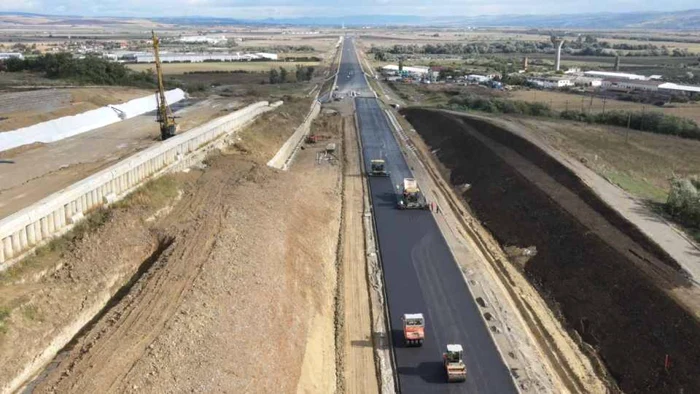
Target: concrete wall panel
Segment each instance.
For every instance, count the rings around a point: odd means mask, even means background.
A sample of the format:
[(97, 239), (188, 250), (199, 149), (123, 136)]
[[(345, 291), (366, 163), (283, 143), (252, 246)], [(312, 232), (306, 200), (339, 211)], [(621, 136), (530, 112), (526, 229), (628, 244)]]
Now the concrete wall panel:
[[(23, 252), (52, 237), (61, 234), (93, 208), (103, 204), (121, 199), (143, 182), (166, 171), (174, 169), (182, 169), (204, 158), (202, 145), (217, 141), (221, 136), (235, 132), (261, 114), (276, 108), (283, 103), (258, 102), (240, 110), (183, 133), (138, 153), (112, 166), (47, 197), (31, 206), (0, 220), (0, 271), (6, 269), (10, 260), (17, 257)], [(305, 124), (310, 124), (308, 118)]]

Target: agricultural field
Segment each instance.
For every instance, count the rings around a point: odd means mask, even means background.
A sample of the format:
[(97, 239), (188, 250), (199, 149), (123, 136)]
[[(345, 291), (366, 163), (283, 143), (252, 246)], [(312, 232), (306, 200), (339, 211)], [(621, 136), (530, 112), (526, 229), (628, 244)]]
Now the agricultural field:
[[(230, 72), (234, 71), (257, 72), (266, 72), (273, 68), (283, 67), (293, 72), (297, 66), (309, 66), (318, 67), (321, 62), (280, 62), (270, 61), (268, 62), (262, 61), (260, 62), (214, 62), (192, 63), (167, 63), (163, 64), (163, 73), (171, 75), (192, 72), (202, 72), (221, 71)], [(135, 71), (145, 71), (149, 69), (154, 69), (154, 64), (147, 63), (131, 64), (126, 66)]]
[(687, 118), (691, 119), (700, 124), (700, 103), (674, 103), (665, 105), (662, 107), (652, 105), (619, 100), (605, 99), (588, 94), (584, 95), (532, 89), (534, 90), (518, 90), (510, 92), (507, 97), (512, 99), (530, 102), (537, 102), (549, 105), (551, 109), (556, 111), (573, 110), (580, 110), (592, 113), (598, 113), (613, 110), (638, 111), (655, 111), (670, 115)]

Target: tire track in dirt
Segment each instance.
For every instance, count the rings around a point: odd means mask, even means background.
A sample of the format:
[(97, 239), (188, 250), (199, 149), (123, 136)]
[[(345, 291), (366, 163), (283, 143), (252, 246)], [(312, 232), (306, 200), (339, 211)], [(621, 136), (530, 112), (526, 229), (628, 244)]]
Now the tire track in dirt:
[[(227, 174), (221, 167), (206, 172), (196, 181), (191, 195), (183, 197), (184, 201), (175, 208), (165, 223), (170, 228), (164, 232), (174, 237), (174, 242), (161, 256), (150, 271), (141, 278), (122, 302), (105, 315), (85, 337), (80, 339), (72, 349), (68, 350), (69, 354), (45, 380), (37, 386), (35, 392), (119, 392), (124, 389), (119, 386), (136, 361), (140, 359), (150, 344), (159, 334), (170, 318), (174, 315), (203, 265), (209, 258), (225, 213), (221, 202), (226, 200), (223, 196), (226, 189), (251, 167)], [(180, 225), (175, 225), (173, 221), (190, 216)], [(203, 184), (208, 187), (196, 187)]]

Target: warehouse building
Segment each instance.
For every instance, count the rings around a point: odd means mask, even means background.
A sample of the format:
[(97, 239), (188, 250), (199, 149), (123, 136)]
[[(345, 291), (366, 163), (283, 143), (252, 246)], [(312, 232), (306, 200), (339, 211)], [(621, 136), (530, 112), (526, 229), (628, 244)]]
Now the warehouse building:
[[(402, 72), (417, 77), (425, 77), (429, 75), (430, 71), (429, 67), (413, 67), (405, 66), (402, 68)], [(382, 72), (387, 75), (395, 75), (399, 73), (399, 65), (387, 65), (382, 68)]]
[(576, 76), (571, 78), (572, 83), (577, 86), (590, 87), (601, 87), (603, 80), (600, 78), (591, 77), (583, 76)]
[(16, 58), (22, 60), (24, 59), (24, 57), (22, 53), (0, 53), (0, 60), (4, 60), (12, 58)]
[(626, 80), (645, 80), (649, 79), (646, 76), (642, 75), (626, 73), (615, 72), (595, 71), (585, 71), (584, 76), (603, 78), (628, 79)]
[(532, 77), (527, 79), (527, 82), (535, 86), (547, 89), (569, 87), (574, 85), (571, 79), (563, 77)]
[[(164, 63), (172, 63), (176, 62), (185, 63), (214, 62), (256, 61), (265, 60), (278, 60), (278, 55), (269, 53), (259, 53), (243, 54), (239, 53), (233, 54), (224, 54), (212, 53), (204, 54), (200, 53), (196, 54), (188, 53), (173, 53), (171, 54), (160, 54), (160, 60)], [(154, 63), (155, 59), (154, 55), (149, 53), (143, 54), (136, 54), (127, 59), (139, 63)]]
[(700, 95), (700, 86), (685, 85), (681, 85), (673, 83), (663, 83), (658, 86), (659, 90), (678, 92)]
[(223, 36), (186, 36), (179, 39), (180, 42), (187, 43), (203, 43), (216, 44), (228, 41), (226, 37), (222, 35)]
[(616, 78), (608, 78), (602, 82), (602, 87), (609, 90), (626, 91), (630, 91), (634, 90), (641, 91), (648, 91), (653, 92), (658, 91), (661, 84), (661, 82), (657, 81), (639, 80), (635, 80)]

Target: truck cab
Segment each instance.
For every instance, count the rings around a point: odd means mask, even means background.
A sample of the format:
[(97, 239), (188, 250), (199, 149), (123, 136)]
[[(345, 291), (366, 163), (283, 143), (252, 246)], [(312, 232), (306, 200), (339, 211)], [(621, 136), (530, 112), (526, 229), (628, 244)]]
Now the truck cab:
[(425, 321), (423, 315), (420, 313), (414, 313), (412, 314), (404, 314), (402, 319), (403, 321), (403, 329), (405, 342), (407, 346), (422, 346), (424, 339), (424, 333)]
[(446, 352), (443, 355), (443, 361), (446, 372), (448, 383), (456, 382), (462, 382), (466, 380), (466, 366), (463, 361), (463, 349), (461, 345), (457, 344), (448, 344)]

